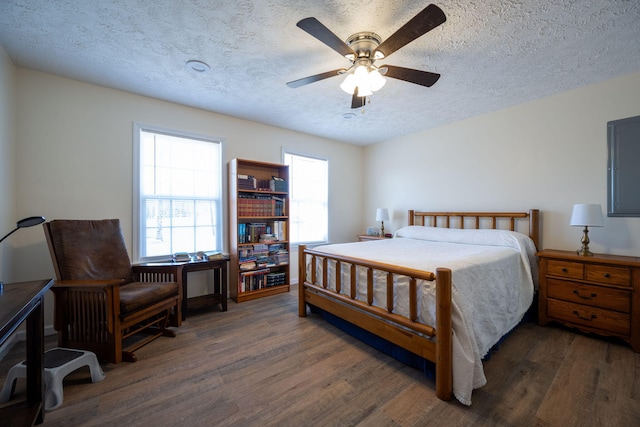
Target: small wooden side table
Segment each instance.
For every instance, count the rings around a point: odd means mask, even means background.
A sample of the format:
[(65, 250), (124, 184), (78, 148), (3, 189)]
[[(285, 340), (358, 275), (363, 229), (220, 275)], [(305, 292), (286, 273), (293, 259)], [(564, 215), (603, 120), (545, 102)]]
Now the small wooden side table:
[[(216, 304), (220, 304), (222, 311), (227, 311), (228, 287), (228, 266), (229, 256), (220, 259), (212, 260), (204, 260), (184, 262), (151, 262), (136, 264), (143, 266), (153, 266), (172, 265), (181, 267), (182, 281), (182, 290), (183, 294), (182, 303), (182, 320), (185, 320), (188, 309), (197, 310), (206, 307), (210, 307)], [(210, 294), (189, 298), (187, 293), (188, 281), (188, 273), (195, 271), (203, 271), (206, 270), (212, 270), (214, 275), (214, 292)]]
[(362, 242), (362, 241), (381, 240), (389, 238), (389, 237), (378, 236), (366, 235), (358, 235), (358, 240)]

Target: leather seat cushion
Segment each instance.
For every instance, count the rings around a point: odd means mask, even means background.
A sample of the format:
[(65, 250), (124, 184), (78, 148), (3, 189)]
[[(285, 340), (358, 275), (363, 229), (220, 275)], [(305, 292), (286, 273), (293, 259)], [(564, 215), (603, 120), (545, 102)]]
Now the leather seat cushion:
[(178, 282), (131, 282), (120, 286), (120, 311), (122, 316), (151, 305), (154, 303), (171, 297), (178, 296), (179, 290)]

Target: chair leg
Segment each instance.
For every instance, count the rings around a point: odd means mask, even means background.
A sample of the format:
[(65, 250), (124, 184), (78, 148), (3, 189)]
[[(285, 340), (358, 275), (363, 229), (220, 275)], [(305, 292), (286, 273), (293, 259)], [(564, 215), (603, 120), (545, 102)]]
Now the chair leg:
[(137, 362), (137, 357), (134, 353), (133, 351), (122, 351), (122, 361), (133, 363)]
[(165, 327), (155, 327), (154, 326), (147, 328), (147, 332), (148, 331), (155, 335), (157, 334), (164, 337), (176, 337), (176, 332)]

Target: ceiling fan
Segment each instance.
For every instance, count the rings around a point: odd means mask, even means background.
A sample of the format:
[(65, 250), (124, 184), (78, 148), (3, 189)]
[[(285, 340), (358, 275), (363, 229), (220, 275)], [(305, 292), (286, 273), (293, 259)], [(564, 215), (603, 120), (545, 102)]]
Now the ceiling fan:
[(292, 81), (286, 83), (288, 87), (295, 88), (335, 76), (347, 74), (341, 87), (344, 91), (352, 95), (352, 103), (351, 108), (359, 108), (365, 106), (366, 98), (385, 84), (384, 76), (401, 80), (428, 87), (432, 86), (439, 78), (440, 74), (408, 68), (386, 65), (379, 67), (375, 66), (373, 62), (387, 57), (399, 49), (445, 22), (446, 17), (443, 11), (437, 6), (430, 4), (384, 41), (376, 34), (372, 32), (361, 32), (351, 35), (345, 42), (340, 39), (317, 19), (312, 17), (306, 18), (298, 22), (297, 26), (346, 58), (353, 64), (349, 67), (333, 70)]

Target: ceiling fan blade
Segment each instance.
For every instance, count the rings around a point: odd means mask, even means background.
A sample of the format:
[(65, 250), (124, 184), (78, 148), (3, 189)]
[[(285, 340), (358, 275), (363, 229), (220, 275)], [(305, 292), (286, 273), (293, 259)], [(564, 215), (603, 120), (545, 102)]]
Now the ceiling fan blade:
[(360, 108), (365, 106), (366, 102), (366, 97), (359, 97), (358, 94), (358, 87), (356, 87), (353, 94), (352, 99), (351, 108), (354, 109)]
[(325, 79), (339, 75), (342, 72), (346, 69), (338, 69), (311, 76), (292, 81), (286, 83), (287, 86), (291, 88), (295, 88)]
[(424, 86), (429, 87), (436, 83), (440, 76), (440, 74), (424, 71), (388, 65), (383, 65), (381, 69), (386, 67), (387, 70), (384, 76), (401, 80)]
[(386, 58), (397, 50), (423, 35), (446, 21), (446, 17), (443, 11), (437, 6), (430, 4), (394, 33), (379, 45), (375, 52), (381, 52)]
[(355, 51), (315, 18), (311, 17), (302, 20), (297, 23), (297, 26), (343, 56), (350, 55), (356, 56)]

